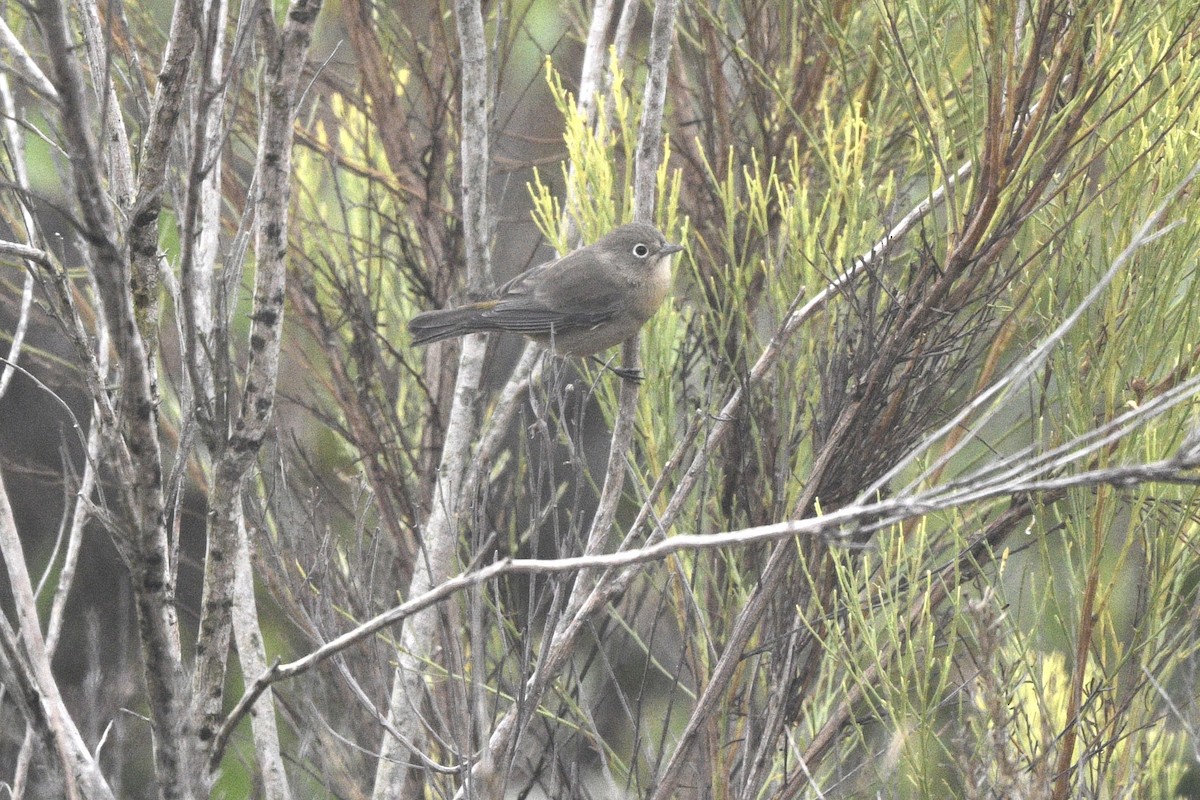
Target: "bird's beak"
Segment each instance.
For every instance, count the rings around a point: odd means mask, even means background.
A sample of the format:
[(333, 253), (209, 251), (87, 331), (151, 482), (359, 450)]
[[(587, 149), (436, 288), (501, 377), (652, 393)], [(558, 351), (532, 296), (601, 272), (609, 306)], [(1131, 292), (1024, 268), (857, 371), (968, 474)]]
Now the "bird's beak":
[(682, 245), (676, 244), (668, 244), (660, 249), (659, 254), (660, 257), (664, 257), (684, 250), (685, 249)]

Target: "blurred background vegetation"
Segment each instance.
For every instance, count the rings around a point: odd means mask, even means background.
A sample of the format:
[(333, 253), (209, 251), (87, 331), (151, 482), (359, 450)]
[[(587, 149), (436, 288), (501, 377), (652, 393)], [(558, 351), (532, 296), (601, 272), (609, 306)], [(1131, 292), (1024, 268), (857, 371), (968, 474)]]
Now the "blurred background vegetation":
[[(633, 441), (610, 551), (674, 535), (743, 530), (879, 502), (911, 503), (816, 535), (679, 553), (641, 566), (623, 590), (585, 620), (585, 634), (534, 709), (524, 691), (568, 609), (574, 574), (506, 574), (444, 602), (440, 643), (425, 672), (424, 731), (411, 797), (455, 797), (507, 711), (519, 707), (522, 736), (501, 755), (502, 797), (1200, 797), (1197, 630), (1200, 545), (1191, 436), (1200, 368), (1197, 199), (1189, 177), (1200, 156), (1196, 3), (689, 0), (675, 16), (656, 215), (668, 239), (688, 246), (676, 262), (675, 298), (644, 329)], [(460, 66), (451, 4), (339, 2), (321, 8), (296, 121), (283, 352), (272, 431), (242, 492), (268, 660), (293, 658), (403, 600), (419, 558), (452, 404), (459, 343), (411, 349), (403, 323), (417, 311), (466, 300), (460, 185)], [(597, 95), (580, 104), (584, 39), (602, 5), (512, 1), (483, 3), (492, 88), (490, 224), (495, 283), (628, 220), (652, 7), (629, 0), (611, 15)], [(582, 553), (603, 477), (620, 381), (593, 365), (546, 357), (457, 522), (459, 571), (510, 557), (561, 557)], [(0, 386), (0, 465), (35, 584), (44, 570), (43, 615), (60, 576), (83, 448), (67, 409), (87, 428), (91, 404), (78, 361), (46, 296), (50, 273), (6, 250), (0, 265), (0, 346), (9, 353), (21, 319), (28, 319), (20, 365)], [(119, 798), (156, 794), (130, 577), (100, 520), (87, 526), (53, 667), (71, 714)], [(398, 640), (394, 627), (273, 688), (287, 777), (294, 797), (371, 797)], [(87, 322), (94, 308), (57, 106), (35, 88), (13, 50), (0, 55), (8, 82), (0, 239), (44, 245), (68, 278)], [(256, 25), (235, 24), (262, 9), (232, 5), (225, 68), (217, 278), (228, 290), (230, 364), (247, 359), (254, 253), (247, 239), (263, 87)], [(176, 277), (161, 287), (159, 411), (185, 656), (193, 649), (200, 604), (212, 457), (194, 434)], [(110, 51), (106, 74), (88, 73), (92, 87), (112, 84), (133, 143), (142, 142), (171, 10), (167, 2), (99, 4)], [(181, 221), (206, 100), (193, 85), (170, 154), (158, 244), (168, 274), (187, 247)], [(214, 797), (273, 796), (245, 721), (215, 771)], [(475, 409), (485, 425), (523, 343), (493, 336)], [(10, 696), (0, 708), (0, 780), (15, 772), (26, 726)], [(12, 3), (2, 16), (35, 63), (49, 58), (36, 12)], [(1105, 471), (1157, 461), (1178, 469), (1121, 477)], [(226, 711), (255, 675), (226, 674)], [(104, 508), (106, 472), (91, 502)]]

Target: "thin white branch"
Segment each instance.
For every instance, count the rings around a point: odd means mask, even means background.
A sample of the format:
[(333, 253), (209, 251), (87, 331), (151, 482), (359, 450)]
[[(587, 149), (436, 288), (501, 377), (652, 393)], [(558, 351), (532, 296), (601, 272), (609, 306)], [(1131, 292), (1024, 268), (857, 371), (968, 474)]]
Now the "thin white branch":
[[(7, 73), (0, 73), (0, 112), (3, 116), (9, 160), (16, 185), (27, 197), (30, 188), (25, 160), (24, 138), (20, 127)], [(34, 271), (28, 270), (25, 277), (17, 320), (6, 360), (13, 363), (19, 362), (21, 352), (29, 321), (33, 297)], [(27, 202), (19, 202), (26, 237), (32, 242), (36, 233), (36, 226)], [(3, 397), (14, 373), (10, 366), (6, 365), (0, 372), (0, 397)], [(0, 17), (1, 34), (11, 34)]]
[(46, 98), (54, 102), (58, 101), (58, 92), (7, 24), (4, 18), (0, 15), (0, 48), (8, 53), (13, 61), (15, 68), (12, 72), (24, 83), (29, 87)]
[(108, 50), (109, 38), (103, 28), (95, 1), (79, 3), (81, 24), (92, 82), (92, 88), (96, 95), (97, 103), (103, 115), (103, 153), (109, 169), (110, 191), (115, 192), (118, 206), (127, 211), (132, 199), (134, 182), (132, 156), (120, 102), (112, 79), (111, 56)]
[(596, 95), (600, 88), (605, 72), (606, 49), (605, 44), (614, 9), (614, 0), (595, 0), (592, 11), (581, 69), (577, 105), (590, 127), (596, 124)]
[(96, 465), (99, 461), (101, 438), (93, 417), (93, 422), (89, 429), (86, 446), (86, 455), (79, 487), (77, 491), (67, 539), (67, 549), (57, 579), (46, 636), (46, 648), (51, 655), (55, 652), (63, 624), (67, 598), (73, 583), (83, 539), (84, 528), (90, 519), (90, 505), (87, 501), (95, 487), (96, 477)]
[(54, 263), (49, 253), (44, 250), (21, 243), (9, 241), (0, 241), (0, 255), (12, 256), (21, 259), (49, 270), (53, 269)]
[(227, 736), (268, 686), (298, 675), (388, 627), (450, 598), (460, 591), (512, 574), (540, 575), (571, 574), (587, 570), (638, 569), (647, 564), (657, 563), (682, 552), (698, 552), (756, 545), (798, 536), (822, 536), (842, 541), (864, 531), (877, 530), (915, 518), (1000, 498), (1104, 485), (1128, 487), (1151, 483), (1200, 485), (1200, 476), (1192, 465), (1173, 458), (1141, 464), (1092, 470), (1074, 475), (1042, 480), (1027, 479), (982, 489), (969, 496), (939, 497), (935, 491), (908, 498), (894, 498), (879, 502), (849, 505), (828, 514), (725, 532), (698, 534), (680, 534), (642, 547), (613, 552), (552, 559), (506, 559), (451, 578), (351, 629), (301, 658), (286, 664), (275, 664), (253, 682), (222, 725), (221, 736)]
[[(613, 0), (595, 0), (585, 45), (577, 102), (577, 107), (583, 116), (589, 128), (594, 128), (597, 122), (596, 99), (604, 74), (606, 36), (613, 12)], [(578, 227), (572, 214), (578, 203), (577, 196), (576, 165), (573, 161), (568, 167), (568, 174), (566, 182), (567, 196), (564, 201), (562, 220), (564, 239), (570, 246), (575, 246), (578, 238)]]
[(32, 306), (34, 278), (32, 272), (27, 272), (24, 281), (19, 308), (17, 323), (13, 331), (5, 366), (0, 372), (0, 397), (4, 396), (15, 371), (9, 365), (19, 362)]
[(639, 10), (642, 4), (637, 0), (624, 0), (622, 10), (618, 20), (613, 46), (617, 63), (624, 64), (631, 44)]
[[(188, 180), (186, 200), (181, 222), (180, 286), (181, 326), (183, 330), (184, 358), (197, 402), (197, 415), (208, 428), (205, 432), (210, 440), (224, 428), (218, 426), (224, 415), (219, 413), (213, 360), (227, 360), (228, 349), (218, 346), (214, 331), (215, 308), (214, 284), (219, 254), (222, 199), (221, 191), (222, 151), (226, 133), (223, 121), (227, 86), (224, 74), (228, 5), (226, 0), (209, 0), (201, 18), (205, 26), (205, 33), (201, 40), (200, 55), (205, 61), (202, 94), (194, 113), (192, 166)], [(238, 22), (240, 33), (246, 22), (244, 15)]]
[[(243, 676), (247, 679), (263, 673), (267, 668), (262, 632), (255, 598), (249, 539), (243, 515), (239, 515), (237, 531), (238, 537), (235, 558), (235, 583), (232, 614), (236, 647)], [(263, 693), (264, 709), (252, 718), (252, 732), (255, 744), (256, 758), (262, 782), (263, 796), (269, 800), (290, 800), (291, 794), (284, 766), (277, 728), (272, 694), (269, 688)]]

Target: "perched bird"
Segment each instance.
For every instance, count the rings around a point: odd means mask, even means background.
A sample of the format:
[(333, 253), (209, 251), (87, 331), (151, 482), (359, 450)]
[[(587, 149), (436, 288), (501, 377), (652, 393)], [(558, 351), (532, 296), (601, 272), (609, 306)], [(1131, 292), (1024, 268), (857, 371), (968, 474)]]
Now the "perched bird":
[(454, 308), (429, 311), (414, 316), (407, 324), (414, 344), (418, 345), (476, 332), (505, 331), (520, 333), (557, 352), (577, 356), (590, 356), (631, 338), (660, 306), (670, 290), (670, 256), (684, 248), (666, 242), (664, 235), (651, 225), (635, 223), (620, 225), (594, 243), (554, 260), (527, 270), (499, 288), (492, 299)]

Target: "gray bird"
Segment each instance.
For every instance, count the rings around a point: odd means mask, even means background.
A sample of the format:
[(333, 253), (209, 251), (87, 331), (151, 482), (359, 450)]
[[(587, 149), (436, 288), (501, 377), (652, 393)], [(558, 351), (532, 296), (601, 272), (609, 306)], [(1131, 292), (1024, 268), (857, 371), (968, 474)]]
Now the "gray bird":
[(667, 243), (663, 234), (649, 224), (633, 223), (619, 226), (591, 245), (527, 270), (499, 288), (492, 299), (455, 308), (429, 311), (417, 315), (407, 323), (414, 344), (419, 345), (476, 332), (505, 331), (520, 333), (555, 351), (575, 356), (589, 356), (620, 343), (634, 335), (659, 307), (671, 288), (670, 256), (684, 247)]

